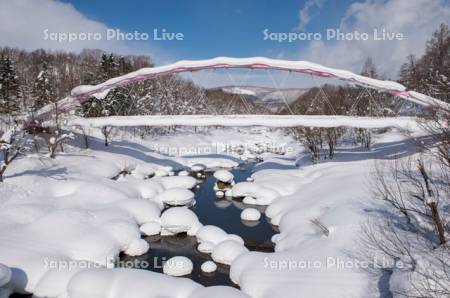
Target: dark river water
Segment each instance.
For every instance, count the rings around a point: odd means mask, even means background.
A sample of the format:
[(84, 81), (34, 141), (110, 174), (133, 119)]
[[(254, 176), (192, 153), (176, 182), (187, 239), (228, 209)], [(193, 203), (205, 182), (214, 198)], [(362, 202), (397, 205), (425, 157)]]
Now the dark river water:
[[(196, 213), (201, 223), (205, 225), (214, 225), (219, 227), (228, 233), (233, 234), (237, 234), (243, 238), (248, 249), (254, 251), (273, 252), (273, 245), (270, 240), (273, 234), (277, 233), (276, 228), (271, 225), (263, 214), (259, 221), (246, 222), (240, 219), (240, 214), (243, 209), (250, 207), (257, 208), (262, 212), (266, 211), (264, 206), (252, 206), (244, 204), (239, 200), (228, 198), (216, 198), (214, 187), (215, 179), (212, 172), (207, 172), (205, 181), (201, 182), (200, 187), (194, 190), (196, 203), (191, 209)], [(194, 263), (194, 271), (189, 275), (184, 276), (206, 286), (217, 285), (224, 285), (235, 286), (229, 278), (229, 266), (218, 264), (218, 268), (216, 272), (210, 273), (203, 273), (200, 268), (202, 263), (211, 259), (209, 254), (200, 253), (197, 249), (197, 242), (195, 237), (184, 234), (173, 236), (152, 236), (143, 238), (150, 243), (150, 250), (146, 254), (136, 257), (132, 257), (124, 255), (121, 256), (121, 265), (126, 267), (133, 266), (133, 262), (140, 261), (141, 264), (148, 265), (147, 269), (156, 272), (162, 272), (162, 263), (166, 260), (174, 256), (186, 256)], [(247, 177), (250, 177), (255, 164), (253, 163), (246, 163), (231, 171), (233, 173), (235, 182), (246, 181)]]

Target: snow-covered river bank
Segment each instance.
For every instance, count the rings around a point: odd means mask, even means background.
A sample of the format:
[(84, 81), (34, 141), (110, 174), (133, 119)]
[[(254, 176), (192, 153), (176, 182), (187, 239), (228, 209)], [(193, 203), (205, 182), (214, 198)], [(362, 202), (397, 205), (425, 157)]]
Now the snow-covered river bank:
[[(0, 297), (7, 297), (11, 292), (32, 293), (37, 297), (184, 297), (188, 298), (201, 297), (307, 297), (314, 293), (314, 297), (366, 297), (379, 293), (378, 280), (357, 266), (349, 266), (357, 261), (360, 224), (382, 208), (372, 201), (367, 182), (372, 173), (375, 160), (407, 157), (415, 153), (414, 142), (396, 131), (378, 135), (371, 151), (355, 148), (337, 150), (335, 160), (312, 165), (301, 158), (301, 146), (278, 132), (264, 131), (258, 133), (226, 130), (219, 133), (172, 136), (146, 142), (115, 141), (107, 148), (94, 139), (90, 150), (69, 147), (54, 160), (37, 154), (19, 159), (8, 168), (4, 183), (0, 185), (0, 262), (8, 267), (10, 272), (0, 277)], [(154, 151), (156, 143), (167, 148), (177, 148), (222, 143), (228, 142), (243, 148), (261, 148), (254, 152), (264, 162), (233, 170), (236, 184), (232, 188), (232, 196), (245, 199), (215, 198), (213, 187), (216, 179), (210, 175), (196, 190), (196, 178), (175, 173), (203, 164), (208, 168), (232, 168), (243, 162), (234, 154), (213, 152), (208, 154), (172, 157)], [(180, 256), (191, 258), (194, 281), (144, 270), (110, 267), (119, 255), (128, 260)], [(242, 222), (240, 216), (245, 203), (265, 213), (259, 222)], [(283, 141), (296, 148), (291, 155), (264, 152), (268, 145)], [(198, 203), (193, 208), (175, 207), (164, 210), (164, 204), (190, 200), (190, 188)], [(218, 265), (215, 275), (201, 275), (199, 267), (210, 258)], [(220, 286), (205, 287), (201, 285), (231, 284), (230, 280), (241, 289)], [(266, 247), (273, 241), (274, 253)], [(119, 173), (127, 174), (117, 179)], [(253, 211), (245, 216), (254, 216)], [(246, 181), (252, 170), (251, 179)]]

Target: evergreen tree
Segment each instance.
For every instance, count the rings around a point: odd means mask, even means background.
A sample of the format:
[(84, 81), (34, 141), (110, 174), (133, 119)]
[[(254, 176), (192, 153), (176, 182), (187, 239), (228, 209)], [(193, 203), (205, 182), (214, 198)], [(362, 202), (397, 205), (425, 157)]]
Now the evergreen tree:
[(32, 111), (36, 111), (52, 101), (53, 97), (53, 89), (50, 78), (51, 78), (50, 71), (46, 62), (43, 62), (42, 69), (39, 73), (34, 83), (32, 92), (33, 100)]
[[(109, 116), (114, 115), (114, 104), (115, 98), (114, 93), (116, 92), (112, 89), (104, 98), (95, 97), (88, 101), (83, 104), (83, 115), (89, 117)], [(98, 84), (103, 82), (114, 76), (118, 75), (118, 65), (115, 61), (114, 54), (107, 55), (106, 53), (102, 53), (101, 59), (95, 78), (92, 84)]]
[(407, 61), (402, 67), (400, 73), (400, 80), (408, 89), (417, 91), (445, 101), (450, 101), (450, 32), (447, 25), (441, 24), (438, 30), (433, 33), (432, 37), (427, 43), (425, 54), (418, 60), (412, 56), (408, 56)]
[(426, 69), (426, 75), (425, 80), (429, 88), (429, 95), (438, 98), (445, 100), (450, 100), (450, 32), (448, 26), (444, 24), (441, 24), (440, 28), (434, 32), (432, 38), (428, 41), (425, 54), (423, 58), (423, 64)]
[(11, 59), (7, 56), (2, 55), (0, 62), (0, 114), (14, 114), (20, 110), (20, 94), (18, 78), (15, 72)]
[(109, 79), (118, 75), (119, 75), (119, 66), (115, 59), (114, 55), (112, 53), (108, 55), (104, 53), (105, 54), (102, 54), (101, 60), (97, 73), (96, 80), (96, 84), (101, 83)]
[(421, 79), (422, 74), (419, 63), (414, 55), (409, 55), (406, 62), (401, 66), (400, 73), (400, 82), (404, 85), (409, 89), (412, 89), (418, 91), (423, 91), (424, 85)]

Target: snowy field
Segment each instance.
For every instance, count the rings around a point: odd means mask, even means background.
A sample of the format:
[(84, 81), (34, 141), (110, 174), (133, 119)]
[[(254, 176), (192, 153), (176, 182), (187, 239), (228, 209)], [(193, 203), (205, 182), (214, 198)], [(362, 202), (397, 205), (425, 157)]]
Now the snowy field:
[[(82, 149), (74, 143), (65, 147), (65, 152), (52, 159), (40, 154), (30, 154), (13, 162), (5, 174), (5, 182), (0, 184), (0, 265), (0, 297), (7, 297), (11, 293), (32, 293), (37, 297), (178, 297), (256, 297), (379, 297), (380, 290), (379, 278), (370, 274), (359, 262), (359, 232), (361, 223), (384, 208), (381, 203), (372, 200), (368, 184), (377, 160), (409, 157), (416, 153), (413, 140), (395, 129), (376, 136), (371, 151), (360, 148), (337, 149), (335, 160), (311, 164), (303, 147), (279, 130), (257, 129), (223, 129), (162, 136), (144, 141), (117, 136), (108, 148), (104, 146), (99, 134), (92, 132), (90, 149)], [(256, 158), (261, 160), (250, 180), (233, 185), (228, 195), (242, 197), (248, 206), (268, 205), (265, 215), (281, 231), (271, 239), (275, 244), (275, 253), (250, 252), (240, 236), (228, 234), (218, 227), (203, 225), (191, 210), (182, 206), (193, 199), (191, 190), (198, 182), (186, 172), (201, 171), (202, 167), (214, 169), (236, 167), (246, 160)], [(184, 258), (173, 260), (179, 267), (164, 268), (164, 274), (134, 269), (114, 268), (114, 262), (121, 252), (131, 256), (142, 255), (152, 248), (141, 236), (154, 234), (171, 235), (182, 232), (196, 237), (201, 251), (209, 253), (214, 262), (230, 265), (230, 278), (241, 290), (224, 286), (204, 287), (186, 278), (176, 277), (192, 270), (192, 263)], [(251, 209), (242, 216), (251, 219), (260, 215)], [(226, 182), (230, 180), (226, 172), (219, 172), (216, 176)], [(206, 271), (215, 271), (214, 263), (208, 263), (201, 267)], [(178, 205), (164, 211), (164, 204)]]

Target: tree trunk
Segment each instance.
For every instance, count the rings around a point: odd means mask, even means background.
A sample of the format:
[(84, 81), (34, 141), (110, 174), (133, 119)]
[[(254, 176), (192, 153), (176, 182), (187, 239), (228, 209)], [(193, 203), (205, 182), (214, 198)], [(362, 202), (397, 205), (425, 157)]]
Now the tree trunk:
[(439, 214), (438, 207), (437, 209), (437, 205), (435, 202), (431, 202), (433, 203), (428, 204), (431, 210), (431, 212), (432, 218), (436, 227), (437, 233), (441, 244), (445, 244), (446, 243), (445, 230), (444, 225)]
[(56, 151), (56, 146), (52, 145), (49, 146), (50, 155), (49, 157), (53, 159), (54, 159), (56, 154), (55, 155)]
[(3, 175), (6, 169), (6, 166), (2, 166), (2, 168), (0, 168), (0, 183), (3, 182)]
[(103, 127), (102, 130), (102, 132), (104, 136), (104, 145), (107, 146), (109, 145), (108, 140), (109, 130), (108, 132), (107, 127)]
[(89, 137), (85, 134), (84, 133), (85, 148), (86, 149), (90, 148), (89, 147)]

